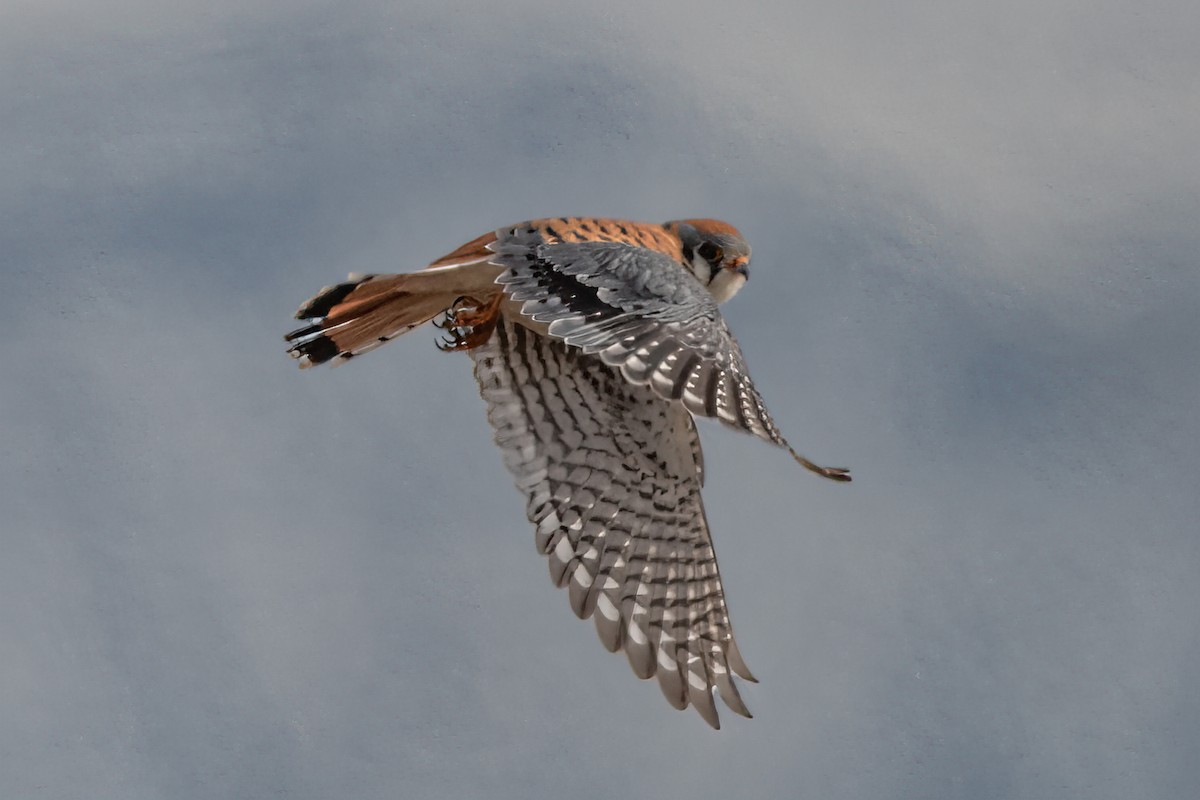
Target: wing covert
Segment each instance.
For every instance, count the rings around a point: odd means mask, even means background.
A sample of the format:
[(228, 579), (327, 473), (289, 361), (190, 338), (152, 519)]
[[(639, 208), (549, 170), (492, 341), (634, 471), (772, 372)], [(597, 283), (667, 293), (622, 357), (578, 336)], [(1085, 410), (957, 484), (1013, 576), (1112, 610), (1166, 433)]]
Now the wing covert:
[(712, 296), (680, 263), (657, 251), (615, 242), (532, 244), (501, 240), (493, 262), (508, 269), (497, 279), (511, 300), (521, 302), (521, 314), (547, 326), (549, 335), (617, 367), (629, 382), (648, 385), (662, 398), (681, 401), (694, 414), (715, 418), (781, 446), (786, 446), (749, 377), (741, 351), (724, 322)]
[(749, 375), (741, 350), (723, 319), (714, 298), (684, 265), (661, 252), (620, 242), (545, 243), (525, 230), (512, 229), (499, 232), (492, 264), (506, 268), (496, 280), (512, 302), (519, 304), (521, 315), (544, 327), (549, 336), (597, 357), (605, 364), (617, 368), (629, 383), (648, 386), (661, 398), (680, 401), (687, 410), (748, 432), (785, 449), (803, 466), (833, 480), (850, 480), (845, 469), (820, 467), (797, 453), (780, 433)]

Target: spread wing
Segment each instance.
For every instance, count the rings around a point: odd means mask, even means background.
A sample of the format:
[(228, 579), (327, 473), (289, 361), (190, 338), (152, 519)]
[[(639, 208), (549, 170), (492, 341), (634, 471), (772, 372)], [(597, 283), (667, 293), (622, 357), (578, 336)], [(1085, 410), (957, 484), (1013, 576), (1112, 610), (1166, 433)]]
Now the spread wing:
[(828, 478), (850, 480), (844, 469), (819, 467), (798, 454), (781, 435), (751, 379), (739, 346), (721, 316), (714, 298), (683, 265), (661, 252), (618, 242), (543, 243), (519, 229), (502, 232), (491, 263), (507, 268), (497, 279), (510, 299), (520, 303), (520, 314), (548, 326), (548, 335), (596, 356), (602, 363), (617, 368), (629, 383), (647, 386), (660, 398), (679, 401), (694, 414), (715, 418), (788, 450), (798, 462)]
[(735, 645), (701, 498), (702, 470), (699, 441), (691, 415), (682, 405), (666, 400), (646, 385), (630, 381), (600, 357), (502, 318), (487, 343), (470, 351), (495, 437), (519, 489), (527, 495), (527, 516), (534, 525), (537, 549), (548, 557), (551, 579), (560, 587), (567, 586), (571, 609), (581, 618), (593, 617), (602, 642), (611, 651), (624, 649), (635, 673), (643, 679), (655, 676), (668, 701), (678, 709), (693, 704), (711, 726), (720, 727), (713, 697), (714, 686), (734, 712), (750, 716), (732, 680), (732, 673), (754, 681)]

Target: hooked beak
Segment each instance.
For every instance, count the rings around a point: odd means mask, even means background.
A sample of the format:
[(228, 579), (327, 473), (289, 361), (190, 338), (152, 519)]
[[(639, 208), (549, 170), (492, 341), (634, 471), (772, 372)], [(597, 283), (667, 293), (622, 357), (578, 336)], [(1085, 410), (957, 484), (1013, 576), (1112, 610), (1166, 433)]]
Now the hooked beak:
[(735, 259), (726, 266), (726, 268), (731, 270), (742, 276), (744, 278), (748, 279), (749, 273), (749, 268), (748, 264), (749, 260), (747, 257), (740, 257)]

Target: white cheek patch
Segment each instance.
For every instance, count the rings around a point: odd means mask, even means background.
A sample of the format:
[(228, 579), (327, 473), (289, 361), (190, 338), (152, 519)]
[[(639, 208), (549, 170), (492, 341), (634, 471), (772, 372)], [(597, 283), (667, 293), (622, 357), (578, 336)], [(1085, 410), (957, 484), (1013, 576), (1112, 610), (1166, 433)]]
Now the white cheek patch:
[(722, 303), (734, 296), (745, 284), (747, 280), (746, 276), (731, 269), (720, 269), (710, 282), (707, 288), (717, 302)]
[(690, 264), (690, 269), (700, 283), (707, 286), (710, 282), (710, 277), (712, 272), (712, 268), (702, 256), (696, 254), (692, 256)]

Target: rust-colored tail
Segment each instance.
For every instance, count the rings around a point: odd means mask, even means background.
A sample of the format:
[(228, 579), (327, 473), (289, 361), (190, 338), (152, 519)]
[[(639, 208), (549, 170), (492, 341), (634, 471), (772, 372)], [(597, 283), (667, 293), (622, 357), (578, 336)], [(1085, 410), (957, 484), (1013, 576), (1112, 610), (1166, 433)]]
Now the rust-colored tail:
[(336, 365), (375, 348), (437, 316), (463, 295), (486, 296), (498, 290), (493, 281), (499, 270), (480, 264), (429, 269), (411, 274), (352, 276), (348, 282), (324, 288), (297, 311), (295, 318), (311, 322), (284, 337), (291, 345), (288, 353), (299, 361), (302, 368), (329, 362)]

